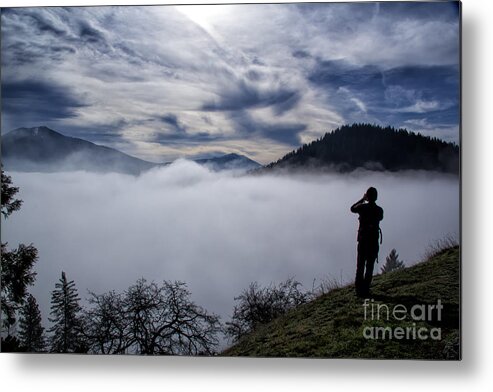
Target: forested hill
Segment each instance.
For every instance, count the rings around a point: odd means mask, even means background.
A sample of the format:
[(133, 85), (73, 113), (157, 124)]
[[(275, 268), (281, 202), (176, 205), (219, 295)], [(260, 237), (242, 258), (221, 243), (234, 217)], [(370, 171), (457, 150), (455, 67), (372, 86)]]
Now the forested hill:
[(268, 165), (262, 170), (287, 169), (327, 169), (342, 172), (347, 172), (360, 168), (381, 171), (419, 170), (435, 171), (459, 174), (459, 147), (455, 144), (445, 142), (437, 138), (432, 138), (404, 130), (367, 124), (355, 124), (343, 126), (331, 132), (327, 133), (322, 137), (289, 153), (279, 160)]

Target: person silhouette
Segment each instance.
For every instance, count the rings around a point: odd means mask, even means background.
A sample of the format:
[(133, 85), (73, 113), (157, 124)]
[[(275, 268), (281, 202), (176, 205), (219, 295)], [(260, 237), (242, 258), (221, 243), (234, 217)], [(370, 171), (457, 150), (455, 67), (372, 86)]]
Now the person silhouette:
[(380, 229), (379, 224), (383, 217), (383, 209), (376, 204), (378, 194), (376, 188), (369, 187), (362, 199), (351, 205), (350, 212), (359, 214), (359, 226), (357, 238), (358, 245), (357, 248), (357, 263), (355, 283), (356, 294), (360, 297), (365, 297), (369, 296), (375, 261), (378, 259)]

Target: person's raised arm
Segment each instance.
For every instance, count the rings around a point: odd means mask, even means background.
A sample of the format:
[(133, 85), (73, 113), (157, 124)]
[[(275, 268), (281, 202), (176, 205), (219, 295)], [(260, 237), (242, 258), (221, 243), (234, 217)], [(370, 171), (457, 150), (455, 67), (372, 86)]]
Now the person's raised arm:
[(357, 213), (358, 207), (363, 204), (367, 200), (366, 193), (361, 199), (352, 205), (350, 209), (352, 213)]

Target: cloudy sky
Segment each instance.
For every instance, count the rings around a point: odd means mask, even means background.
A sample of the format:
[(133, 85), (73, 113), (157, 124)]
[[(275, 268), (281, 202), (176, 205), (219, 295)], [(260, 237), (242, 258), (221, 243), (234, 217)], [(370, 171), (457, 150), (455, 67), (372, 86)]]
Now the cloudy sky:
[(2, 133), (20, 127), (46, 125), (65, 134), (116, 148), (146, 160), (161, 162), (181, 157), (196, 158), (232, 152), (243, 154), (262, 163), (267, 163), (345, 123), (368, 122), (405, 128), (457, 142), (459, 137), (459, 18), (457, 3), (352, 3), (249, 5), (170, 6), (46, 8), (3, 8), (1, 17)]

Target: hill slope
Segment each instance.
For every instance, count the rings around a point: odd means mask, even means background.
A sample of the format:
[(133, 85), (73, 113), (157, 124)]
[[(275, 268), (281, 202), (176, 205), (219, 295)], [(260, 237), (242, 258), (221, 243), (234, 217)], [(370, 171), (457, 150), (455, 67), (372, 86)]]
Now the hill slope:
[[(291, 311), (240, 340), (236, 345), (222, 353), (227, 356), (285, 357), (363, 358), (398, 359), (460, 359), (459, 328), (460, 272), (459, 247), (445, 250), (426, 261), (400, 271), (375, 276), (372, 289), (373, 297), (368, 303), (366, 318), (362, 299), (356, 297), (352, 286), (337, 289)], [(412, 319), (411, 314), (421, 319), (421, 306), (437, 305), (439, 299), (442, 307), (440, 321), (436, 307), (429, 315), (427, 306), (425, 314), (427, 321)], [(396, 305), (404, 305), (408, 312), (401, 322), (402, 313), (397, 312), (397, 318), (393, 317), (392, 311)], [(414, 330), (416, 339), (410, 331), (408, 338), (396, 339), (398, 328)], [(425, 328), (428, 338), (424, 340), (420, 339), (417, 334), (420, 328)], [(389, 328), (393, 334), (393, 338), (389, 340), (388, 330), (380, 335), (376, 328)], [(380, 303), (380, 320), (377, 319), (377, 307)], [(431, 336), (438, 338), (437, 330), (440, 329), (440, 340), (433, 340)], [(390, 311), (388, 320), (384, 304)], [(373, 320), (371, 314), (372, 304), (374, 312)], [(412, 306), (418, 307), (413, 311)]]
[(354, 124), (343, 126), (300, 148), (289, 153), (277, 161), (269, 164), (264, 170), (309, 168), (314, 169), (328, 169), (342, 172), (346, 172), (361, 168), (380, 171), (419, 170), (435, 171), (459, 174), (459, 147), (455, 144), (409, 132), (403, 129), (396, 130), (390, 127), (383, 128), (379, 126), (367, 124)]

